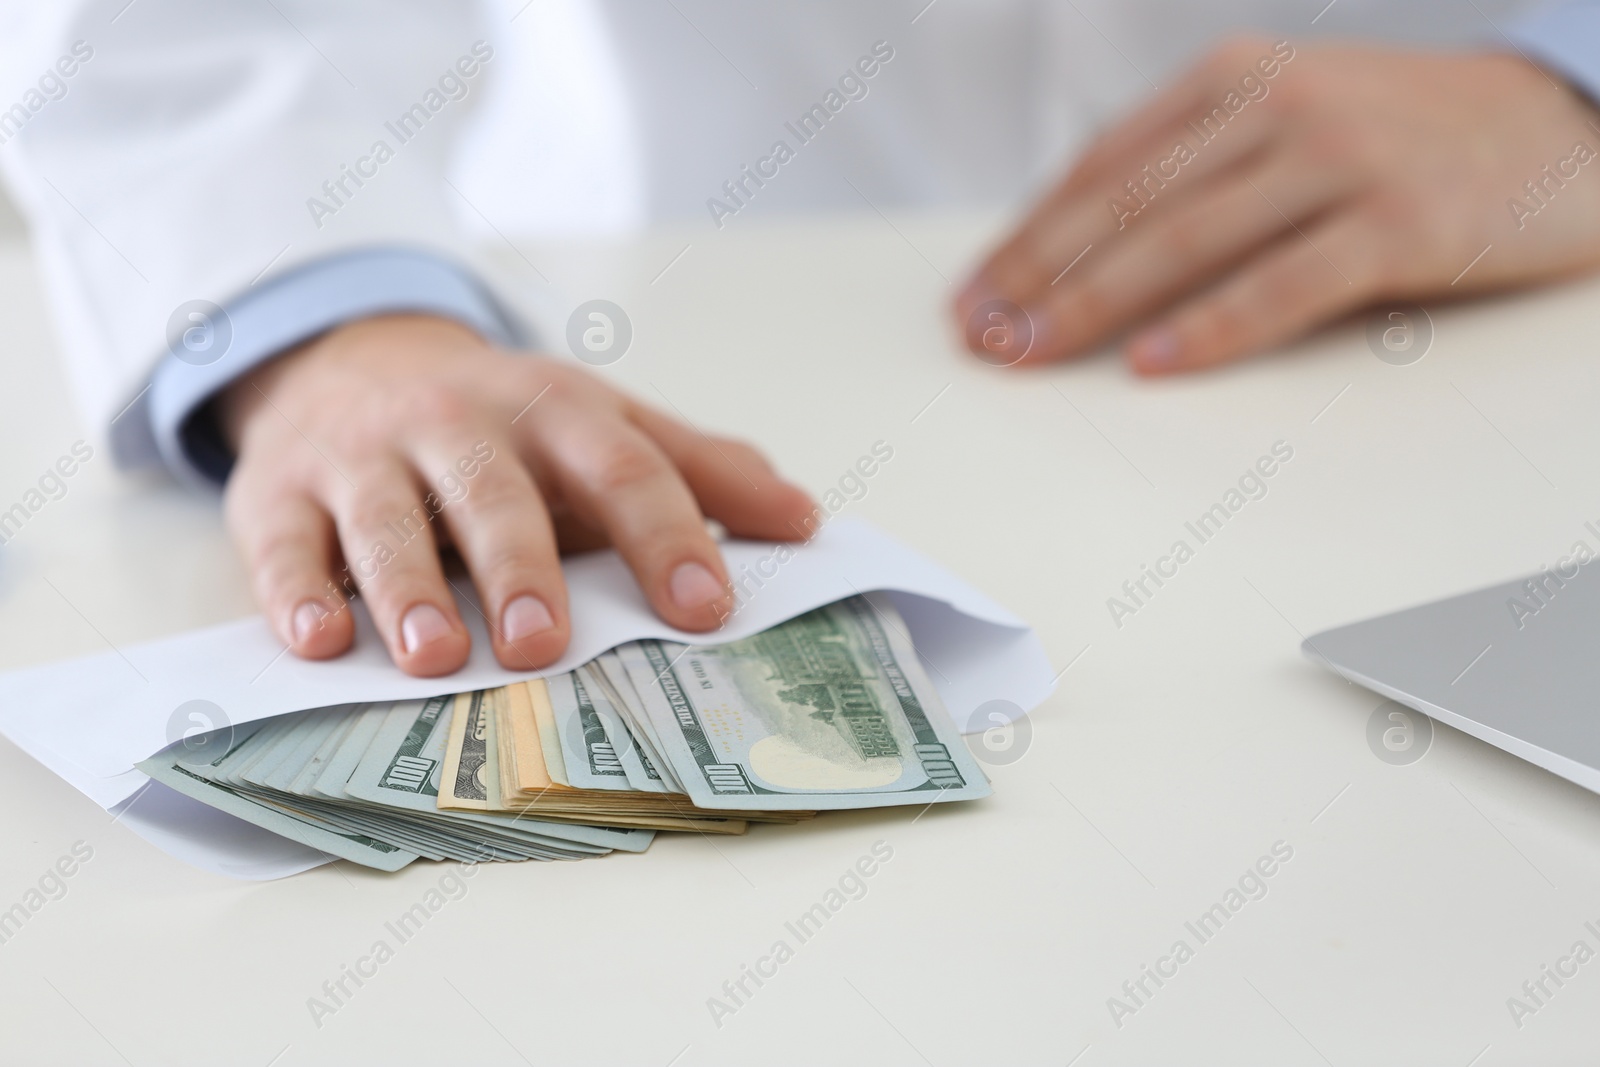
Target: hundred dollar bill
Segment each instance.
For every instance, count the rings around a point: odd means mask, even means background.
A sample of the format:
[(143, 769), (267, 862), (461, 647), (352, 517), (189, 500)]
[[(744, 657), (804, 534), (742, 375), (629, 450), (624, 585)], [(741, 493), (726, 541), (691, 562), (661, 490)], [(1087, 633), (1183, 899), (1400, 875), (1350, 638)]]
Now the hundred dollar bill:
[(477, 749), (469, 749), (467, 768), (463, 770), (460, 748), (447, 749), (446, 737), (457, 721), (476, 723), (485, 704), (482, 691), (419, 701), (402, 701), (393, 706), (344, 789), (350, 797), (384, 806), (404, 809), (446, 826), (454, 824), (499, 841), (519, 840), (534, 847), (594, 852), (612, 849), (643, 851), (653, 835), (646, 831), (545, 821), (496, 813), (484, 807), (441, 811), (439, 801), (447, 785), (456, 786), (463, 776), (475, 780), (479, 795), (483, 789), (471, 762), (475, 752), (477, 769), (485, 763), (481, 737)]
[[(155, 780), (185, 795), (294, 841), (366, 866), (388, 871), (397, 870), (415, 860), (419, 854), (355, 832), (339, 832), (312, 820), (260, 803), (205, 775), (206, 766), (184, 763), (187, 750), (179, 743), (137, 764), (138, 768)], [(209, 761), (213, 768), (252, 736), (256, 731), (240, 730), (235, 733), (232, 747)]]
[(901, 621), (888, 599), (868, 594), (830, 604), (748, 638), (714, 646), (686, 646), (655, 640), (636, 641), (617, 650), (677, 776), (696, 807), (704, 809), (839, 809), (973, 799), (990, 794), (989, 783), (962, 740), (923, 671)]
[(450, 718), (437, 795), (445, 797), (451, 802), (449, 810), (472, 811), (489, 811), (488, 743), (492, 709), (486, 690), (463, 695), (468, 699)]
[(328, 735), (286, 786), (287, 790), (301, 796), (311, 796), (310, 789), (327, 764), (358, 725), (368, 705), (355, 705)]
[[(505, 688), (502, 699), (495, 702), (495, 715), (492, 730), (499, 751), (498, 770), (500, 786), (498, 798), (485, 788), (489, 804), (504, 804), (508, 798), (537, 797), (564, 783), (555, 777), (544, 756), (534, 704), (534, 696), (545, 699), (542, 681), (538, 686), (515, 683)], [(459, 746), (453, 741), (449, 749), (454, 752)]]
[(647, 776), (659, 779), (668, 792), (685, 793), (664, 753), (662, 743), (639, 695), (635, 684), (621, 658), (620, 647), (601, 654), (591, 663), (610, 683), (610, 694), (616, 709), (626, 723), (634, 747), (638, 752)]
[(310, 796), (335, 801), (345, 801), (350, 799), (345, 786), (384, 723), (392, 705), (379, 703), (365, 706), (356, 716), (351, 731), (340, 743), (337, 749), (326, 762), (310, 786)]
[[(581, 790), (546, 782), (529, 796), (501, 796), (498, 763), (499, 749), (493, 703), (496, 699), (526, 700), (527, 689), (519, 682), (503, 691), (492, 691), (496, 696), (459, 705), (451, 729), (440, 782), (438, 804), (441, 811), (471, 813), (494, 818), (537, 816), (547, 819), (568, 820), (613, 828), (696, 830), (707, 833), (739, 834), (746, 831), (746, 812), (696, 812), (686, 798)], [(532, 746), (528, 765), (541, 773), (546, 765), (538, 747), (537, 729), (521, 740)]]
[(666, 793), (677, 792), (661, 776), (630, 728), (627, 715), (621, 710), (622, 701), (610, 679), (597, 660), (579, 667), (576, 672), (585, 682), (586, 690), (605, 735), (622, 768), (629, 787), (638, 792)]
[[(430, 858), (448, 858), (471, 862), (494, 859), (547, 859), (546, 850), (533, 842), (500, 840), (494, 833), (462, 821), (454, 826), (440, 823), (432, 811), (414, 811), (386, 796), (387, 803), (368, 800), (344, 793), (337, 804), (310, 789), (286, 788), (293, 796), (284, 799), (274, 781), (266, 781), (261, 799), (287, 803), (299, 809), (314, 812), (325, 820), (400, 844)], [(307, 746), (323, 731), (303, 724), (295, 732), (305, 735), (295, 747), (295, 754), (266, 775), (282, 783), (291, 760), (303, 757), (308, 766), (295, 773), (294, 781), (306, 775), (317, 754), (304, 755)], [(358, 707), (345, 723), (334, 727), (333, 733), (345, 732), (365, 721), (365, 709)], [(404, 708), (397, 704), (380, 705), (383, 723), (404, 715)], [(331, 735), (318, 742), (317, 753), (328, 747)], [(355, 771), (346, 771), (344, 786)], [(312, 778), (322, 777), (320, 768)], [(292, 743), (292, 738), (279, 745)]]
[(267, 766), (258, 765), (246, 780), (260, 787), (284, 791), (330, 735), (347, 723), (351, 709), (342, 706), (324, 709), (300, 719), (295, 728), (287, 732), (274, 747), (271, 764)]
[[(612, 742), (596, 704), (605, 698), (591, 693), (582, 671), (573, 671), (546, 679), (549, 702), (568, 782), (575, 788), (616, 791), (632, 791), (620, 754)], [(550, 741), (541, 739), (547, 748)]]
[(218, 760), (196, 767), (198, 772), (232, 788), (240, 788), (250, 783), (242, 776), (272, 755), (278, 742), (311, 714), (306, 710), (265, 721), (239, 744), (231, 748)]
[(574, 786), (570, 779), (562, 749), (555, 715), (546, 681), (542, 679), (523, 683), (523, 693), (527, 696), (539, 742), (541, 758), (544, 762), (548, 776), (555, 785), (570, 788)]
[[(273, 734), (266, 756), (251, 759), (245, 751), (225, 757), (216, 770), (228, 775), (230, 760), (245, 759), (251, 769), (229, 777), (244, 782), (236, 790), (257, 803), (314, 822), (336, 831), (359, 833), (432, 859), (452, 858), (462, 860), (568, 858), (589, 852), (582, 847), (540, 839), (523, 839), (460, 820), (452, 825), (442, 823), (436, 811), (407, 811), (403, 805), (365, 801), (347, 794), (334, 804), (308, 789), (300, 793), (288, 787), (290, 781), (299, 778), (332, 735), (363, 718), (360, 705), (318, 709), (285, 718), (276, 729), (264, 728), (260, 734)], [(396, 705), (384, 705), (385, 718), (391, 718)]]

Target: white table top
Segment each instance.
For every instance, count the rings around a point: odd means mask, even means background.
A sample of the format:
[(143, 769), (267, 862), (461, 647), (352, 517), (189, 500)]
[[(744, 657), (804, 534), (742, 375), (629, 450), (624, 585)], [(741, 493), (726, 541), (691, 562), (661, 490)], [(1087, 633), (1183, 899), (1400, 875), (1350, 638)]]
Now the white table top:
[[(706, 426), (749, 436), (819, 494), (880, 439), (895, 453), (852, 510), (955, 569), (1035, 625), (1064, 676), (1019, 762), (991, 768), (996, 795), (978, 806), (837, 814), (728, 841), (665, 834), (646, 854), (590, 862), (487, 866), (403, 945), (385, 928), (451, 869), (423, 862), (387, 877), (339, 863), (272, 884), (234, 883), (170, 860), (5, 741), (0, 747), (0, 911), (12, 906), (78, 841), (94, 854), (0, 951), (0, 1020), (8, 1061), (89, 1064), (556, 1063), (697, 1064), (1528, 1063), (1592, 1059), (1600, 963), (1586, 964), (1517, 1025), (1506, 1002), (1580, 940), (1599, 950), (1600, 799), (1445, 727), (1420, 762), (1394, 767), (1368, 750), (1367, 719), (1380, 700), (1304, 661), (1297, 646), (1315, 630), (1533, 570), (1565, 553), (1600, 514), (1600, 377), (1591, 372), (1596, 283), (1431, 311), (1437, 334), (1427, 358), (1400, 368), (1377, 360), (1356, 321), (1273, 359), (1182, 381), (1138, 382), (1109, 357), (1037, 373), (1000, 372), (956, 353), (942, 304), (992, 226), (976, 220), (855, 218), (662, 234), (600, 250), (523, 247), (572, 303), (605, 296), (630, 312), (634, 348), (605, 374)], [(0, 668), (83, 654), (248, 614), (251, 596), (213, 504), (152, 478), (127, 479), (100, 454), (0, 554)], [(0, 314), (8, 352), (0, 398), (0, 510), (85, 433), (69, 402), (25, 248), (0, 249)], [(1294, 458), (1120, 630), (1105, 605), (1280, 439)], [(867, 887), (803, 945), (785, 928), (880, 839), (894, 850)], [(1253, 899), (1203, 943), (1188, 928), (1280, 840), (1294, 851)], [(315, 1022), (307, 1002), (384, 938), (397, 950), (334, 1014)], [(784, 939), (796, 952), (732, 1014), (715, 1022), (707, 1002)], [(1118, 1024), (1106, 1002), (1183, 939), (1194, 954)], [(510, 276), (531, 283), (529, 267), (508, 256)]]

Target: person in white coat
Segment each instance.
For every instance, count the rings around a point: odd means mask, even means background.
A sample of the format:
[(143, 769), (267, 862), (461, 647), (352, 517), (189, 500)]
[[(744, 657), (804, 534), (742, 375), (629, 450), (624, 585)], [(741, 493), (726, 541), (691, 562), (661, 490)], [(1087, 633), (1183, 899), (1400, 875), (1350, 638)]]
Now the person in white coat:
[[(561, 654), (569, 632), (558, 550), (613, 542), (661, 617), (686, 630), (712, 630), (731, 607), (727, 575), (704, 518), (742, 536), (796, 539), (807, 532), (813, 505), (748, 445), (704, 436), (558, 358), (542, 355), (487, 282), (453, 208), (462, 123), (515, 53), (504, 44), (526, 10), (430, 0), (79, 1), (0, 7), (0, 168), (31, 226), (75, 388), (122, 464), (163, 462), (180, 477), (219, 485), (266, 614), (297, 655), (337, 656), (354, 638), (347, 600), (360, 591), (397, 665), (412, 674), (447, 674), (465, 661), (469, 640), (440, 567), (439, 543), (452, 542), (477, 583), (502, 663), (538, 667)], [(1201, 8), (1155, 1), (737, 4), (727, 0), (570, 3), (588, 21), (589, 71), (611, 71), (631, 114), (634, 220), (692, 216), (719, 227), (750, 211), (1018, 202), (1068, 167), (956, 299), (951, 314), (977, 350), (992, 306), (1016, 307), (1034, 334), (1024, 364), (1076, 357), (1118, 337), (1139, 373), (1187, 371), (1254, 354), (1374, 300), (1485, 291), (1563, 276), (1600, 263), (1600, 187), (1589, 172), (1600, 138), (1600, 11), (1590, 2), (1529, 11), (1484, 0), (1464, 15), (1440, 5), (1242, 3)], [(1384, 45), (1315, 43), (1325, 29), (1391, 38)], [(1233, 25), (1262, 31), (1199, 51)]]

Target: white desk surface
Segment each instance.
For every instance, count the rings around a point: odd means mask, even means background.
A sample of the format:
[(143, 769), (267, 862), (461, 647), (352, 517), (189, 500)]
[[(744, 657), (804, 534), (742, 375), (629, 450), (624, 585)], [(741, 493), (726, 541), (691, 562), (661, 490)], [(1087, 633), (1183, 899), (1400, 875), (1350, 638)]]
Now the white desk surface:
[[(644, 856), (486, 867), (408, 943), (385, 930), (447, 870), (425, 862), (388, 877), (340, 863), (272, 884), (236, 883), (183, 866), (138, 838), (5, 741), (0, 756), (0, 911), (81, 840), (94, 855), (0, 952), (0, 1059), (37, 1064), (604, 1063), (690, 1067), (703, 1064), (1499, 1064), (1593, 1060), (1600, 962), (1589, 962), (1517, 1026), (1506, 1001), (1600, 925), (1600, 798), (1444, 727), (1419, 763), (1393, 767), (1368, 750), (1367, 719), (1380, 700), (1301, 659), (1302, 634), (1535, 569), (1564, 553), (1600, 515), (1600, 377), (1594, 373), (1596, 283), (1432, 310), (1438, 334), (1426, 359), (1402, 368), (1374, 359), (1356, 321), (1273, 359), (1182, 381), (1138, 382), (1109, 356), (1033, 374), (994, 370), (957, 353), (942, 310), (950, 289), (994, 226), (970, 219), (861, 217), (661, 234), (600, 250), (522, 248), (572, 304), (601, 295), (628, 309), (637, 335), (628, 356), (602, 373), (695, 421), (752, 438), (818, 493), (881, 438), (895, 453), (852, 509), (963, 574), (1035, 625), (1064, 676), (1020, 761), (992, 768), (994, 798), (950, 810), (843, 813), (730, 841), (665, 835)], [(101, 454), (0, 553), (0, 668), (20, 667), (226, 620), (254, 610), (214, 504), (152, 478), (126, 479)], [(80, 436), (25, 248), (0, 251), (0, 317), (6, 340), (0, 407), (0, 507), (12, 503)], [(1134, 617), (1116, 629), (1105, 602), (1281, 439), (1294, 459)], [(867, 890), (803, 945), (784, 929), (879, 839), (894, 850)], [(1294, 850), (1267, 887), (1203, 945), (1186, 928), (1279, 840)], [(315, 1024), (307, 1001), (383, 938), (397, 951), (336, 1013)], [(1118, 1027), (1106, 1002), (1182, 938), (1195, 954)], [(782, 938), (797, 951), (719, 1028), (707, 1003)], [(531, 283), (529, 266), (507, 254), (508, 276)]]

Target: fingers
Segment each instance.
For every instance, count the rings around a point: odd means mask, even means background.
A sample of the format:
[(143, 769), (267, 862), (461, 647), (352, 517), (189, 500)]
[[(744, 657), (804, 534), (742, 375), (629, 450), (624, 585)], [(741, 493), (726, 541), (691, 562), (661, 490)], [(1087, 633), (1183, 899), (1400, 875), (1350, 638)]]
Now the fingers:
[(277, 634), (297, 655), (311, 659), (329, 658), (347, 650), (353, 639), (353, 619), (333, 579), (336, 552), (333, 522), (314, 500), (298, 492), (269, 496), (249, 472), (240, 471), (230, 483), (227, 500), (228, 522), (252, 576), (258, 601)]
[(1057, 360), (1079, 355), (1208, 280), (1246, 254), (1293, 228), (1290, 219), (1310, 218), (1350, 190), (1350, 178), (1331, 167), (1308, 173), (1293, 153), (1277, 153), (1268, 159), (1226, 172), (1108, 248), (1104, 257), (1081, 267), (1040, 297), (1031, 311), (1035, 340), (1026, 357), (1029, 362)]
[(350, 482), (333, 473), (324, 478), (325, 500), (333, 514), (347, 565), (396, 664), (409, 674), (429, 677), (456, 671), (466, 660), (471, 642), (443, 576), (431, 523), (432, 512), (426, 507), (412, 474), (396, 456), (349, 470)]
[(564, 652), (570, 633), (567, 597), (550, 517), (531, 477), (509, 441), (468, 440), (459, 435), (450, 442), (430, 437), (414, 448), (413, 460), (440, 502), (439, 512), (479, 591), (494, 651), (499, 662), (508, 669), (527, 670), (549, 665)]
[(970, 321), (975, 310), (987, 300), (1006, 300), (1028, 311), (1073, 270), (1091, 265), (1111, 247), (1181, 205), (1208, 178), (1256, 155), (1269, 140), (1267, 124), (1258, 122), (1196, 150), (1176, 148), (1196, 140), (1191, 133), (1186, 140), (1174, 131), (1160, 146), (1128, 161), (1119, 176), (1056, 200), (1029, 216), (983, 266), (955, 303), (970, 347), (977, 352), (981, 346), (981, 330), (974, 331)]
[(1128, 341), (1125, 354), (1136, 371), (1146, 374), (1164, 374), (1199, 369), (1234, 360), (1291, 339), (1336, 316), (1365, 304), (1379, 291), (1386, 270), (1384, 236), (1381, 227), (1359, 211), (1341, 211), (1324, 224), (1301, 233), (1291, 231), (1211, 291), (1191, 301)]
[(1079, 269), (1113, 243), (1171, 209), (1206, 180), (1247, 160), (1272, 142), (1279, 129), (1274, 106), (1262, 103), (1235, 115), (1220, 107), (1241, 57), (1248, 49), (1241, 46), (1226, 50), (1190, 74), (1179, 87), (1160, 96), (1126, 124), (1097, 143), (1053, 193), (1039, 204), (982, 266), (957, 300), (954, 308), (972, 351), (982, 351), (982, 324), (972, 325), (973, 312), (984, 302), (1001, 298), (1027, 309), (1072, 267)]
[(1155, 92), (1151, 98), (1094, 139), (1076, 162), (1062, 187), (1063, 192), (1076, 192), (1086, 185), (1101, 181), (1125, 168), (1122, 164), (1129, 158), (1135, 158), (1157, 138), (1165, 139), (1168, 131), (1179, 126), (1196, 112), (1212, 87), (1214, 76), (1212, 68), (1203, 62), (1187, 71), (1178, 83), (1166, 89)]
[(591, 406), (551, 402), (540, 418), (529, 423), (525, 432), (560, 492), (582, 522), (603, 528), (629, 566), (651, 605), (667, 622), (684, 630), (713, 630), (731, 610), (732, 602), (726, 569), (687, 484), (662, 449), (639, 428), (619, 415), (599, 419)]
[(743, 442), (705, 435), (679, 421), (640, 405), (633, 405), (629, 416), (657, 443), (680, 472), (705, 514), (723, 524), (735, 536), (766, 540), (803, 540), (815, 531), (815, 506), (808, 493), (783, 479), (760, 452)]

